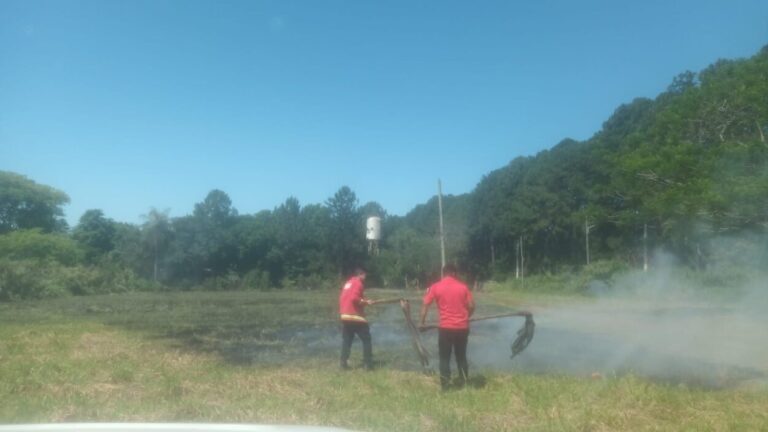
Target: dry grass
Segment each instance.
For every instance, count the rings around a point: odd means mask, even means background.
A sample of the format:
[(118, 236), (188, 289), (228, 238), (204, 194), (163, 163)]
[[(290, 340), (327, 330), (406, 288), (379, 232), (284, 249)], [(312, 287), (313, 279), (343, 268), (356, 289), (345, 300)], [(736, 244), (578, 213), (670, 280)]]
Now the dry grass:
[(172, 337), (158, 338), (157, 333), (72, 316), (37, 321), (31, 318), (20, 324), (4, 322), (0, 328), (0, 422), (119, 421), (194, 421), (331, 425), (360, 430), (479, 431), (529, 430), (542, 431), (763, 430), (768, 423), (768, 392), (763, 385), (748, 389), (710, 391), (656, 384), (634, 376), (602, 378), (545, 375), (489, 374), (483, 387), (440, 393), (435, 378), (414, 372), (382, 369), (369, 373), (359, 370), (337, 372), (334, 357), (321, 357), (280, 365), (235, 365), (217, 352), (190, 348)]

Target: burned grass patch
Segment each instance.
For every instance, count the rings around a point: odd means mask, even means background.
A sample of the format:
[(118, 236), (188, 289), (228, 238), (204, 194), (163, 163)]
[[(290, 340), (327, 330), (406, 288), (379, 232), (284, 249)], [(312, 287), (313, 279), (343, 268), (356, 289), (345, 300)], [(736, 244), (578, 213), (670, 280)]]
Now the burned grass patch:
[[(473, 323), (469, 346), (470, 370), (519, 374), (562, 374), (599, 379), (629, 375), (642, 376), (660, 383), (710, 389), (732, 388), (766, 381), (766, 371), (760, 367), (768, 358), (764, 351), (754, 355), (753, 346), (766, 345), (753, 328), (755, 321), (750, 317), (736, 316), (732, 307), (695, 305), (591, 304), (581, 302), (570, 307), (551, 306), (535, 311), (537, 326), (534, 340), (521, 355), (510, 361), (510, 345), (522, 323), (523, 318), (509, 318)], [(185, 352), (212, 354), (232, 365), (300, 366), (313, 362), (336, 366), (341, 340), (336, 314), (336, 293), (326, 291), (304, 292), (277, 291), (273, 292), (224, 292), (142, 293), (68, 298), (3, 306), (0, 324), (49, 323), (83, 320), (128, 330)], [(413, 349), (400, 309), (396, 304), (369, 308), (375, 359), (379, 367), (404, 371), (421, 371), (422, 367)], [(498, 293), (487, 297), (479, 295), (479, 316), (510, 311), (497, 302)], [(436, 331), (421, 334), (434, 370), (438, 364)], [(356, 340), (352, 353), (352, 364), (360, 358), (360, 343)], [(2, 341), (5, 352), (15, 350), (13, 341)], [(400, 293), (374, 293), (382, 297), (391, 297)], [(58, 338), (49, 338), (55, 347)], [(82, 351), (93, 344), (83, 343)]]

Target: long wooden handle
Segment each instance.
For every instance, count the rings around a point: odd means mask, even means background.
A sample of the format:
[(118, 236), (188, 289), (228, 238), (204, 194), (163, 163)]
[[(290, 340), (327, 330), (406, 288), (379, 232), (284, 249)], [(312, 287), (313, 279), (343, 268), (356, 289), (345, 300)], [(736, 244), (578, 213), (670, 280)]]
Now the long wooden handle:
[[(500, 318), (516, 316), (523, 316), (527, 317), (532, 316), (531, 312), (525, 311), (519, 311), (517, 312), (506, 313), (500, 314), (492, 315), (481, 317), (470, 318), (469, 321), (473, 322), (493, 319)], [(436, 329), (439, 327), (435, 324), (429, 324), (431, 325), (422, 326), (418, 328), (422, 331), (426, 331)]]
[(406, 300), (402, 298), (390, 298), (392, 299), (373, 300), (373, 304), (371, 305), (387, 304), (398, 303), (403, 300)]
[(393, 298), (378, 300), (373, 300), (373, 302), (372, 306), (382, 304), (387, 304), (398, 303), (401, 301), (414, 301), (413, 299), (409, 299), (402, 297), (398, 298)]

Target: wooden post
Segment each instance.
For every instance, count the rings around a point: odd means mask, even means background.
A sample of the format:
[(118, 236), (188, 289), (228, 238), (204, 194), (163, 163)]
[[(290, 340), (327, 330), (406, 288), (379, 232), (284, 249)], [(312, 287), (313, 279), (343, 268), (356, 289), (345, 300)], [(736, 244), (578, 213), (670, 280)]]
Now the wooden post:
[(440, 273), (443, 278), (443, 269), (446, 263), (445, 252), (444, 229), (443, 222), (442, 201), (442, 197), (441, 182), (438, 178), (438, 199), (439, 221), (440, 247), (441, 247), (441, 268)]

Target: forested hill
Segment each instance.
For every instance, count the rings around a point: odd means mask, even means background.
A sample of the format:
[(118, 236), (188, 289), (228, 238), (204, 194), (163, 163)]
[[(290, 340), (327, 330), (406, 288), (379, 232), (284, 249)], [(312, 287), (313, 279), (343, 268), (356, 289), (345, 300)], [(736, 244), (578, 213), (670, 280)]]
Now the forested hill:
[(698, 73), (684, 72), (675, 78), (666, 91), (653, 100), (640, 98), (619, 107), (590, 140), (579, 142), (568, 139), (533, 157), (521, 157), (484, 177), (472, 193), (468, 220), (470, 258), (479, 268), (489, 269), (492, 248), (497, 271), (510, 271), (515, 264), (518, 241), (522, 238), (527, 264), (533, 270), (556, 270), (563, 264), (586, 263), (585, 226), (591, 226), (589, 239), (591, 258), (620, 258), (635, 264), (641, 260), (643, 232), (647, 229), (649, 246), (664, 247), (692, 266), (706, 266), (714, 257), (712, 240), (765, 231), (768, 215), (768, 45), (752, 58), (741, 60), (720, 60)]
[[(581, 142), (568, 139), (534, 156), (518, 158), (485, 176), (470, 194), (444, 197), (447, 258), (463, 267), (470, 277), (505, 277), (522, 265), (526, 274), (557, 271), (586, 264), (588, 251), (591, 260), (609, 259), (640, 267), (645, 251), (668, 250), (694, 269), (706, 267), (735, 254), (768, 265), (765, 234), (768, 218), (768, 46), (750, 59), (720, 60), (699, 73), (683, 72), (656, 99), (637, 99), (618, 108), (591, 139)], [(175, 218), (151, 209), (142, 225), (118, 223), (97, 209), (88, 210), (71, 230), (63, 220), (62, 206), (70, 200), (65, 193), (13, 173), (0, 171), (0, 300), (159, 287), (225, 289), (252, 288), (313, 288), (331, 285), (352, 266), (364, 263), (371, 269), (372, 283), (396, 287), (429, 281), (439, 270), (440, 260), (436, 197), (403, 216), (389, 216), (376, 201), (360, 205), (352, 189), (343, 186), (323, 204), (302, 205), (294, 197), (275, 208), (254, 214), (240, 214), (224, 191), (213, 190), (186, 216)], [(382, 216), (384, 232), (379, 255), (368, 254), (364, 237), (364, 218), (373, 215)], [(717, 248), (721, 241), (730, 241), (730, 248)]]

